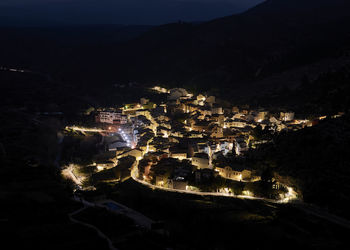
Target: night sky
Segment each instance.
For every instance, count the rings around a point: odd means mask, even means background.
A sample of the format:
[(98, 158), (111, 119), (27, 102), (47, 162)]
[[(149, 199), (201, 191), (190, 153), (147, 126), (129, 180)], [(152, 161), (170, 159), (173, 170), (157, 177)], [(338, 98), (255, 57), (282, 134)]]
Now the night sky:
[(263, 1), (264, 0), (0, 0), (0, 17), (3, 18), (31, 21), (39, 23), (72, 24), (148, 24), (155, 25), (179, 21), (204, 21), (241, 12)]

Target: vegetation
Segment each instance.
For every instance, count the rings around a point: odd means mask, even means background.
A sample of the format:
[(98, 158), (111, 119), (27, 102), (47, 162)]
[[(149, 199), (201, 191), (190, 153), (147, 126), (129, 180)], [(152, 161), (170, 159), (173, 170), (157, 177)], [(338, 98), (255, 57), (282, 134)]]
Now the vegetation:
[(0, 213), (2, 214), (0, 224), (0, 232), (2, 236), (2, 245), (10, 246), (14, 249), (28, 248), (45, 249), (49, 246), (53, 249), (75, 249), (80, 246), (86, 249), (108, 249), (106, 242), (98, 237), (94, 230), (72, 223), (67, 215), (81, 206), (71, 200), (71, 183), (63, 181), (55, 164), (59, 150), (57, 142), (57, 125), (61, 122), (50, 119), (40, 119), (30, 114), (3, 110), (0, 115), (1, 119), (0, 129), (1, 133), (0, 148), (0, 172), (2, 179), (0, 186), (1, 193), (0, 198)]
[(112, 181), (122, 181), (130, 177), (130, 170), (136, 159), (132, 156), (128, 156), (120, 159), (119, 160), (117, 166), (114, 167), (109, 169), (103, 170), (99, 172), (95, 173), (91, 176), (91, 182), (95, 185), (99, 183), (99, 182)]
[(325, 120), (315, 127), (302, 129), (296, 132), (284, 133), (280, 134), (272, 144), (262, 145), (254, 152), (250, 156), (249, 163), (253, 168), (262, 170), (267, 169), (277, 174), (274, 176), (282, 182), (294, 186), (302, 193), (304, 201), (317, 204), (327, 208), (331, 211), (339, 214), (345, 217), (349, 217), (348, 212), (348, 193), (350, 192), (348, 184), (350, 173), (348, 168), (349, 164), (350, 134), (350, 120), (348, 115), (341, 118)]

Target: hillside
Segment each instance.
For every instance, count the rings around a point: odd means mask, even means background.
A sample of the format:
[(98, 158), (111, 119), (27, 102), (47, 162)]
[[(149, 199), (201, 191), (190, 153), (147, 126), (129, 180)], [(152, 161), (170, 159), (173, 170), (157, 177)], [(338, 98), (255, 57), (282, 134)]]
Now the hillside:
[[(136, 81), (143, 84), (159, 83), (168, 86), (184, 86), (193, 91), (210, 90), (215, 94), (230, 98), (239, 98), (246, 102), (254, 90), (259, 94), (282, 86), (296, 88), (300, 83), (303, 76), (309, 74), (309, 68), (316, 68), (310, 76), (314, 79), (334, 65), (341, 69), (345, 64), (342, 58), (348, 54), (350, 37), (346, 29), (350, 24), (350, 2), (345, 0), (306, 0), (274, 0), (265, 2), (241, 14), (226, 17), (203, 23), (188, 23), (180, 22), (151, 28), (145, 27), (140, 28), (105, 26), (78, 28), (61, 28), (57, 27), (50, 32), (42, 28), (1, 28), (0, 49), (2, 55), (0, 65), (34, 69), (38, 71), (51, 73), (54, 77), (87, 89), (91, 86), (109, 86), (117, 82)], [(270, 84), (272, 78), (275, 84)]]
[(145, 34), (131, 44), (126, 45), (127, 58), (138, 58), (137, 62), (131, 67), (127, 64), (126, 68), (131, 68), (132, 75), (137, 73), (141, 80), (160, 81), (175, 85), (182, 84), (205, 88), (222, 87), (234, 87), (269, 76), (273, 73), (278, 73), (302, 65), (318, 61), (328, 57), (335, 57), (339, 55), (349, 39), (346, 29), (350, 21), (350, 16), (346, 10), (350, 8), (349, 1), (317, 1), (313, 0), (303, 1), (276, 1), (268, 1), (242, 14), (215, 20), (198, 25), (194, 25), (183, 23), (160, 26)]
[(332, 213), (334, 213), (349, 219), (348, 209), (349, 210), (349, 162), (349, 131), (350, 121), (349, 116), (345, 116), (337, 119), (326, 119), (318, 125), (311, 128), (307, 128), (296, 132), (291, 132), (278, 135), (274, 140), (274, 143), (268, 144), (261, 146), (258, 150), (253, 152), (250, 159), (254, 166), (258, 168), (267, 167), (280, 175), (280, 179), (291, 184), (299, 190), (302, 195), (305, 202), (318, 205), (328, 209)]

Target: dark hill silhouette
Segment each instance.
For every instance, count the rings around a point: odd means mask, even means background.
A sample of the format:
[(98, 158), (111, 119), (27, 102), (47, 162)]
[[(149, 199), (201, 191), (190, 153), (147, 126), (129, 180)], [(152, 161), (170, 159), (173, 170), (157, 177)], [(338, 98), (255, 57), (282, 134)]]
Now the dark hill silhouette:
[[(101, 34), (101, 28), (80, 40), (78, 45), (72, 37), (72, 29), (68, 32), (62, 31), (59, 38), (41, 29), (14, 29), (1, 29), (2, 35), (0, 41), (2, 55), (0, 65), (20, 63), (25, 68), (33, 68), (49, 72), (58, 77), (71, 80), (75, 84), (80, 84), (86, 87), (94, 85), (112, 84), (118, 81), (136, 81), (147, 84), (160, 83), (171, 86), (183, 85), (194, 90), (212, 90), (230, 96), (241, 88), (255, 89), (254, 83), (292, 69), (331, 58), (335, 60), (346, 53), (350, 39), (347, 28), (350, 24), (350, 1), (343, 0), (269, 0), (243, 13), (202, 23), (186, 23), (180, 22), (156, 27), (134, 39), (119, 40), (111, 39), (107, 32), (118, 33), (112, 29), (102, 31), (103, 35), (96, 39), (96, 35)], [(281, 76), (281, 84), (284, 82)]]
[(127, 52), (127, 58), (138, 58), (138, 62), (126, 67), (132, 69), (132, 73), (140, 76), (139, 81), (147, 79), (151, 81), (157, 80), (175, 85), (180, 84), (194, 84), (209, 87), (215, 84), (232, 87), (234, 83), (254, 80), (301, 65), (317, 61), (323, 58), (336, 55), (343, 46), (347, 44), (349, 38), (346, 28), (350, 22), (350, 2), (342, 0), (326, 0), (318, 1), (314, 0), (300, 1), (276, 0), (266, 2), (242, 14), (219, 19), (198, 25), (182, 23), (160, 26), (147, 33), (132, 43), (127, 44), (123, 51)]

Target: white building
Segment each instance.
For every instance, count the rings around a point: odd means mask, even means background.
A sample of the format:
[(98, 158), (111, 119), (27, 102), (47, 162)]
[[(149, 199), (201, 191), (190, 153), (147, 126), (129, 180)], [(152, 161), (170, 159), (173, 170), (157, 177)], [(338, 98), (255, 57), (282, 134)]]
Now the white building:
[(211, 168), (209, 158), (207, 154), (203, 153), (197, 153), (199, 154), (195, 154), (192, 158), (192, 164), (198, 168), (196, 169), (202, 169)]
[(235, 146), (235, 151), (237, 155), (240, 155), (245, 152), (248, 151), (248, 147), (246, 142), (244, 141), (236, 141)]
[(97, 115), (96, 120), (96, 122), (112, 124), (115, 123), (126, 124), (127, 122), (127, 116), (124, 115), (120, 112), (101, 112)]

